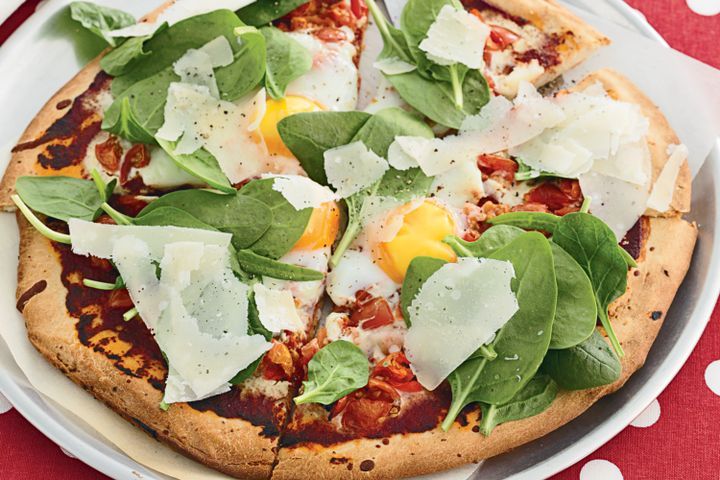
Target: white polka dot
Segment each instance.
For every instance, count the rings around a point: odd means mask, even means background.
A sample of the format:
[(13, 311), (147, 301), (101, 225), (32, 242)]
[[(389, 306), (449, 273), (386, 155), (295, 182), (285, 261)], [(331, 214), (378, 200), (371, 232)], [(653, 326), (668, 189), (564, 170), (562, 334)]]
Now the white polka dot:
[(707, 16), (712, 16), (720, 14), (720, 0), (686, 0), (689, 8), (694, 12), (700, 15)]
[(645, 428), (649, 427), (655, 424), (658, 420), (660, 418), (661, 410), (659, 402), (657, 400), (653, 400), (649, 406), (637, 417), (632, 421), (630, 425), (634, 427)]
[(705, 381), (709, 389), (714, 393), (720, 397), (720, 360), (716, 360), (708, 365), (705, 371)]
[(74, 455), (65, 449), (61, 447), (60, 446), (60, 450), (67, 456), (74, 459), (75, 458), (77, 458)]
[(6, 413), (6, 412), (10, 411), (13, 407), (11, 403), (1, 394), (0, 395), (0, 414)]
[(601, 460), (592, 460), (585, 464), (581, 470), (579, 480), (623, 480), (623, 475), (617, 466), (609, 461), (600, 459)]

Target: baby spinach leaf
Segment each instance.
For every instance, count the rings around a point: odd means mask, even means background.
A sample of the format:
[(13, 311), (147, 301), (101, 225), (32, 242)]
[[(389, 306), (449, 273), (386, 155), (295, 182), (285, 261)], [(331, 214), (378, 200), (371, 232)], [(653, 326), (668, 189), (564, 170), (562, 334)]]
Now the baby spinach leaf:
[(256, 275), (284, 280), (295, 281), (316, 281), (324, 279), (324, 274), (318, 271), (277, 261), (257, 254), (249, 250), (241, 250), (236, 253), (240, 267), (247, 272)]
[(539, 230), (553, 233), (561, 218), (551, 213), (539, 212), (509, 212), (487, 220), (487, 222), (493, 225), (509, 225), (521, 228), (527, 230)]
[(597, 318), (597, 310), (593, 287), (586, 273), (573, 257), (555, 243), (551, 242), (556, 276), (558, 287), (558, 296), (555, 317), (552, 330), (552, 336), (550, 344), (550, 349), (562, 349), (571, 347), (580, 343), (590, 337), (595, 329)]
[(403, 32), (388, 22), (384, 15), (380, 10), (374, 0), (368, 0), (366, 3), (374, 19), (383, 40), (383, 48), (378, 56), (378, 60), (396, 58), (412, 64), (414, 64), (415, 60), (410, 50)]
[(519, 391), (515, 395), (510, 401), (500, 405), (481, 404), (482, 416), (480, 424), (480, 430), (485, 436), (489, 436), (493, 429), (500, 424), (530, 417), (540, 414), (550, 406), (556, 397), (558, 390), (557, 384), (547, 375), (537, 374)]
[(352, 343), (344, 340), (339, 340), (331, 343), (319, 350), (308, 363), (308, 380), (303, 382), (303, 393), (294, 399), (296, 404), (311, 403), (317, 403), (329, 405), (349, 394), (367, 385), (369, 378), (369, 362), (364, 352), (358, 347)]
[(570, 348), (561, 350), (549, 350), (542, 365), (543, 371), (550, 375), (558, 384), (562, 388), (568, 390), (580, 390), (610, 384), (620, 378), (622, 367), (618, 358), (599, 332), (595, 330), (589, 338), (580, 344)]
[(431, 257), (415, 257), (409, 264), (402, 286), (400, 300), (401, 308), (406, 325), (410, 328), (411, 322), (409, 312), (409, 307), (422, 286), (426, 282), (428, 278), (443, 266), (447, 261)]
[(499, 248), (503, 247), (524, 233), (523, 229), (507, 225), (500, 225), (492, 227), (487, 230), (475, 241), (469, 242), (455, 236), (448, 236), (443, 241), (452, 247), (456, 254), (461, 257), (486, 257), (490, 255)]
[(173, 161), (178, 166), (190, 174), (200, 179), (208, 185), (225, 193), (232, 194), (236, 192), (235, 188), (232, 186), (213, 155), (202, 148), (191, 154), (176, 154), (174, 150), (176, 144), (160, 139), (156, 139), (158, 143)]
[(106, 41), (110, 46), (115, 47), (122, 39), (108, 35), (110, 31), (120, 29), (135, 24), (136, 20), (132, 15), (123, 11), (89, 2), (79, 1), (74, 1), (70, 5), (71, 18), (79, 23), (85, 28)]
[(229, 65), (215, 69), (215, 75), (221, 98), (228, 101), (234, 101), (249, 93), (260, 84), (265, 74), (266, 66), (266, 48), (264, 36), (257, 30), (242, 26), (234, 31), (238, 38), (231, 41), (231, 46), (241, 45), (238, 50), (234, 49), (234, 61)]
[(557, 289), (551, 248), (547, 239), (538, 232), (527, 232), (493, 253), (490, 258), (512, 262), (516, 276), (513, 288), (516, 294), (519, 310), (497, 333), (491, 345), (497, 355), (494, 361), (480, 355), (474, 356), (467, 360), (448, 377), (452, 392), (452, 403), (442, 426), (447, 431), (459, 413), (467, 405), (474, 402), (502, 404), (508, 401), (532, 379), (546, 354), (550, 341), (557, 296)]
[(266, 89), (271, 98), (280, 99), (284, 97), (286, 88), (290, 82), (308, 72), (312, 66), (312, 56), (308, 50), (286, 33), (274, 27), (262, 27), (260, 31), (264, 37), (267, 50), (265, 80)]
[[(250, 290), (248, 301), (248, 335), (254, 335), (258, 334), (263, 336), (269, 342), (272, 338), (272, 333), (263, 326), (260, 320), (258, 310), (254, 298), (254, 293)], [(229, 381), (233, 385), (238, 385), (249, 378), (253, 375), (264, 358), (264, 354), (263, 354)]]
[[(156, 130), (155, 126), (151, 124), (145, 126), (140, 123), (133, 112), (130, 102), (130, 97), (125, 96), (120, 100), (115, 108), (120, 110), (113, 111), (109, 110), (106, 116), (103, 120), (103, 129), (112, 133), (131, 142), (136, 143), (154, 144), (155, 140), (154, 136), (146, 127)], [(148, 123), (153, 123), (152, 116), (162, 112), (156, 110), (150, 116), (145, 118)], [(159, 116), (156, 120), (162, 120)]]
[(416, 136), (428, 138), (433, 138), (434, 134), (432, 130), (419, 116), (396, 107), (389, 107), (381, 110), (371, 116), (355, 134), (351, 141), (362, 141), (368, 149), (380, 156), (387, 158), (388, 149), (397, 136)]
[(367, 113), (356, 111), (349, 112), (316, 112), (300, 113), (289, 116), (280, 121), (277, 126), (280, 136), (287, 147), (299, 161), (309, 177), (320, 184), (327, 185), (327, 179), (324, 169), (324, 159), (323, 155), (326, 150), (351, 143), (357, 132), (372, 117)]
[(268, 24), (274, 20), (283, 16), (308, 2), (308, 0), (258, 0), (240, 9), (237, 14), (244, 23), (254, 26), (259, 26)]
[(100, 68), (111, 76), (118, 76), (126, 73), (129, 67), (135, 59), (148, 55), (144, 48), (145, 42), (152, 36), (142, 36), (140, 37), (133, 37), (128, 39), (119, 46), (110, 51), (100, 59)]
[(216, 228), (200, 220), (188, 212), (179, 208), (162, 205), (146, 212), (144, 211), (132, 221), (134, 225), (145, 226), (170, 226), (218, 231)]
[(63, 176), (22, 176), (16, 182), (16, 190), (20, 198), (30, 209), (50, 217), (65, 221), (74, 218), (90, 221), (95, 220), (101, 213), (101, 207), (103, 200), (93, 181)]
[(608, 335), (613, 346), (618, 355), (623, 356), (623, 350), (612, 328), (608, 315), (608, 307), (616, 299), (625, 293), (627, 285), (627, 264), (624, 256), (620, 253), (614, 233), (606, 224), (596, 217), (586, 213), (577, 212), (564, 215), (556, 226), (552, 240), (561, 247), (574, 258), (583, 269), (591, 281), (594, 288), (599, 318)]
[(425, 175), (420, 168), (411, 168), (407, 170), (401, 171), (391, 167), (383, 176), (377, 189), (375, 194), (379, 196), (392, 197), (403, 202), (406, 202), (416, 198), (425, 196), (429, 190), (434, 179)]
[(240, 249), (248, 248), (260, 239), (270, 227), (273, 217), (271, 210), (263, 203), (247, 196), (237, 195), (225, 195), (203, 190), (182, 190), (167, 194), (152, 202), (141, 211), (135, 221), (142, 222), (143, 217), (158, 209), (172, 207), (183, 211), (207, 225), (219, 230), (233, 235), (232, 243), (235, 248)]
[(297, 210), (287, 201), (283, 195), (273, 189), (274, 178), (268, 178), (251, 181), (240, 190), (237, 195), (258, 200), (270, 209), (271, 215), (264, 217), (272, 220), (270, 226), (258, 240), (251, 245), (242, 248), (248, 248), (257, 254), (277, 260), (293, 248), (304, 232), (306, 228), (313, 210), (312, 208)]

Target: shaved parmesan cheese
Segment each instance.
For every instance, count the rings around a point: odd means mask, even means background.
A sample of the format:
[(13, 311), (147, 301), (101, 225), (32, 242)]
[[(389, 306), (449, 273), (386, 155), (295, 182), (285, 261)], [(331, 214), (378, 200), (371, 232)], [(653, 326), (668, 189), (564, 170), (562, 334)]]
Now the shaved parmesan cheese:
[[(295, 303), (301, 317), (307, 321), (314, 317), (317, 304), (323, 293), (324, 280), (312, 281), (292, 281), (275, 279), (268, 277), (263, 277), (263, 284), (268, 288), (278, 290), (289, 290), (295, 299)], [(328, 261), (330, 254), (330, 247), (326, 247), (321, 249), (309, 250), (292, 250), (279, 259), (280, 262), (305, 267), (325, 273), (328, 268)]]
[(168, 403), (197, 400), (229, 390), (229, 380), (272, 347), (261, 335), (248, 335), (248, 299), (249, 287), (238, 280), (230, 269), (229, 244), (231, 236), (220, 232), (172, 227), (152, 227), (105, 225), (71, 219), (69, 223), (74, 253), (111, 259), (116, 266), (141, 317), (152, 333), (159, 347), (168, 359), (169, 373), (164, 401)]
[(279, 290), (271, 289), (262, 284), (257, 283), (253, 288), (255, 296), (255, 300), (258, 310), (260, 321), (265, 328), (274, 333), (278, 333), (285, 330), (292, 332), (298, 332), (303, 331), (305, 327), (304, 323), (298, 314), (292, 293), (288, 290)]
[(331, 149), (324, 152), (324, 165), (329, 183), (336, 189), (336, 193), (342, 198), (346, 198), (370, 186), (379, 180), (389, 168), (387, 161), (368, 149), (362, 142), (358, 141), (347, 145)]
[(263, 178), (275, 178), (272, 189), (282, 194), (289, 203), (297, 210), (301, 210), (305, 208), (315, 208), (320, 206), (325, 203), (337, 200), (338, 196), (330, 189), (313, 181), (310, 178), (298, 175), (264, 175)]
[(466, 202), (476, 203), (479, 199), (485, 196), (483, 185), (482, 173), (475, 162), (463, 162), (454, 168), (442, 174), (435, 177), (430, 190), (435, 198), (452, 207), (462, 209)]
[(328, 274), (327, 287), (327, 293), (336, 305), (347, 305), (355, 302), (357, 291), (364, 290), (373, 295), (386, 298), (392, 295), (399, 287), (385, 272), (372, 261), (369, 254), (353, 250), (348, 250), (343, 255), (336, 268)]
[(215, 99), (220, 97), (215, 77), (213, 68), (229, 65), (234, 59), (232, 50), (228, 41), (224, 36), (220, 36), (198, 49), (190, 49), (178, 60), (174, 63), (173, 68), (176, 74), (180, 76), (182, 83), (204, 86), (207, 87), (211, 94)]
[(223, 67), (231, 64), (234, 60), (234, 56), (232, 48), (226, 37), (222, 36), (218, 36), (218, 37), (204, 45), (199, 50), (208, 55), (212, 64), (213, 68)]
[(166, 23), (173, 25), (184, 19), (216, 10), (227, 9), (227, 10), (236, 11), (254, 2), (256, 0), (213, 0), (211, 3), (206, 0), (180, 0), (171, 4), (160, 13), (155, 20), (151, 22), (147, 21), (138, 23), (124, 28), (111, 31), (109, 35), (113, 37), (133, 37), (150, 35), (154, 33), (161, 24)]
[(172, 83), (169, 88), (167, 102), (165, 106), (165, 122), (156, 134), (157, 138), (177, 143), (175, 147), (175, 154), (192, 154), (202, 147), (215, 157), (224, 173), (233, 184), (268, 169), (262, 159), (267, 157), (267, 152), (263, 143), (257, 134), (253, 132), (262, 116), (265, 103), (265, 90), (261, 89), (256, 95), (241, 100), (236, 104), (214, 98), (207, 87), (182, 83)]
[(545, 73), (545, 70), (536, 59), (532, 59), (529, 63), (523, 64), (515, 64), (511, 72), (508, 74), (493, 75), (494, 90), (502, 95), (511, 98), (517, 94), (521, 84), (525, 82), (534, 83)]
[(399, 142), (396, 139), (390, 146), (388, 150), (388, 161), (389, 165), (398, 170), (402, 170), (402, 171), (419, 166), (416, 160), (411, 156), (406, 153)]
[(429, 390), (434, 390), (453, 371), (476, 351), (481, 346), (492, 340), (495, 334), (519, 309), (516, 297), (511, 288), (511, 281), (515, 276), (513, 265), (509, 262), (489, 259), (460, 258), (457, 263), (448, 263), (435, 272), (422, 286), (409, 308), (411, 324), (405, 339), (405, 351), (419, 382)]
[(410, 72), (416, 70), (416, 66), (410, 63), (404, 61), (397, 57), (385, 58), (387, 59), (378, 60), (373, 63), (373, 67), (379, 70), (386, 75), (396, 75)]
[(490, 33), (490, 28), (474, 15), (462, 9), (458, 9), (450, 5), (444, 5), (435, 20), (430, 26), (425, 39), (419, 44), (419, 48), (427, 53), (428, 58), (439, 65), (449, 65), (460, 63), (472, 69), (479, 69), (485, 66), (483, 57), (486, 41)]
[(683, 163), (687, 160), (688, 154), (688, 149), (684, 144), (678, 145), (669, 145), (668, 150), (669, 158), (659, 175), (653, 187), (648, 201), (647, 206), (660, 212), (666, 212), (670, 207), (674, 194), (676, 181)]

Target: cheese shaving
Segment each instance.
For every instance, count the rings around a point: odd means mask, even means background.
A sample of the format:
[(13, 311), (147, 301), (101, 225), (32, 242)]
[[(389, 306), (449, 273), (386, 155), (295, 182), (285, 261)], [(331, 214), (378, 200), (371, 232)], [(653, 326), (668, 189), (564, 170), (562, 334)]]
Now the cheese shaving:
[(350, 144), (325, 151), (324, 156), (324, 167), (329, 182), (335, 189), (338, 196), (346, 198), (370, 186), (379, 180), (389, 168), (387, 161), (368, 149), (362, 142), (358, 141)]
[(327, 202), (338, 200), (338, 196), (330, 189), (313, 181), (309, 178), (298, 175), (264, 175), (263, 178), (275, 178), (272, 189), (282, 194), (287, 201), (297, 210), (301, 210), (305, 208), (316, 208)]
[(286, 330), (292, 332), (301, 332), (306, 328), (298, 313), (292, 293), (288, 290), (270, 289), (263, 284), (257, 283), (253, 288), (260, 321), (265, 328), (274, 333), (279, 333)]
[(430, 26), (425, 39), (419, 44), (419, 48), (427, 53), (427, 58), (439, 65), (449, 65), (460, 63), (472, 69), (479, 69), (485, 66), (483, 57), (486, 41), (490, 33), (490, 28), (474, 15), (462, 9), (457, 9), (451, 5), (444, 5), (435, 20)]

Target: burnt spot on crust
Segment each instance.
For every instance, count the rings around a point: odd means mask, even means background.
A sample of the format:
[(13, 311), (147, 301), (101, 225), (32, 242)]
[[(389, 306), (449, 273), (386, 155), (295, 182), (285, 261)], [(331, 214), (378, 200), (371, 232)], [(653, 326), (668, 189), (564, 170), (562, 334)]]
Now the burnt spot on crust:
[(149, 426), (138, 419), (134, 417), (131, 417), (131, 421), (155, 439), (157, 439), (158, 435), (156, 430), (150, 427)]
[(241, 388), (235, 386), (228, 392), (202, 400), (188, 403), (188, 405), (196, 410), (204, 412), (209, 411), (214, 413), (223, 418), (241, 418), (262, 429), (262, 435), (266, 437), (277, 437), (285, 421), (287, 410), (284, 400), (278, 401), (259, 394), (251, 394), (247, 392), (243, 392)]
[(56, 105), (56, 109), (61, 110), (62, 110), (68, 107), (72, 104), (72, 100), (68, 99), (67, 99), (59, 101)]
[(374, 461), (369, 459), (362, 461), (359, 466), (359, 469), (364, 472), (368, 472), (374, 469), (375, 465)]
[(58, 170), (81, 163), (85, 156), (89, 145), (93, 138), (100, 132), (102, 120), (99, 104), (101, 95), (108, 89), (111, 78), (103, 72), (99, 72), (87, 90), (73, 100), (63, 100), (55, 106), (60, 109), (73, 105), (62, 117), (57, 120), (37, 139), (19, 144), (12, 149), (13, 153), (44, 146), (43, 150), (38, 156), (38, 162), (43, 168), (51, 170)]
[(329, 463), (336, 465), (345, 464), (349, 462), (349, 459), (345, 457), (331, 457), (329, 461)]
[(662, 318), (663, 314), (663, 312), (661, 311), (653, 311), (650, 316), (652, 320), (656, 321)]
[(16, 305), (16, 309), (21, 313), (22, 313), (27, 303), (35, 296), (45, 290), (47, 286), (47, 282), (44, 280), (40, 280), (23, 293), (18, 299)]
[(440, 387), (407, 405), (402, 407), (400, 415), (388, 417), (377, 425), (372, 431), (361, 432), (340, 430), (336, 425), (325, 418), (317, 418), (314, 414), (304, 417), (300, 410), (296, 409), (293, 421), (289, 423), (280, 440), (282, 447), (300, 446), (304, 444), (314, 444), (329, 446), (360, 438), (383, 439), (382, 443), (394, 434), (400, 434), (419, 433), (431, 430), (437, 427), (446, 415), (451, 399), (451, 393), (448, 385), (444, 382)]
[(643, 248), (649, 235), (649, 219), (643, 215), (626, 234), (624, 238), (620, 242), (620, 246), (624, 249), (636, 260), (640, 258), (643, 251)]

